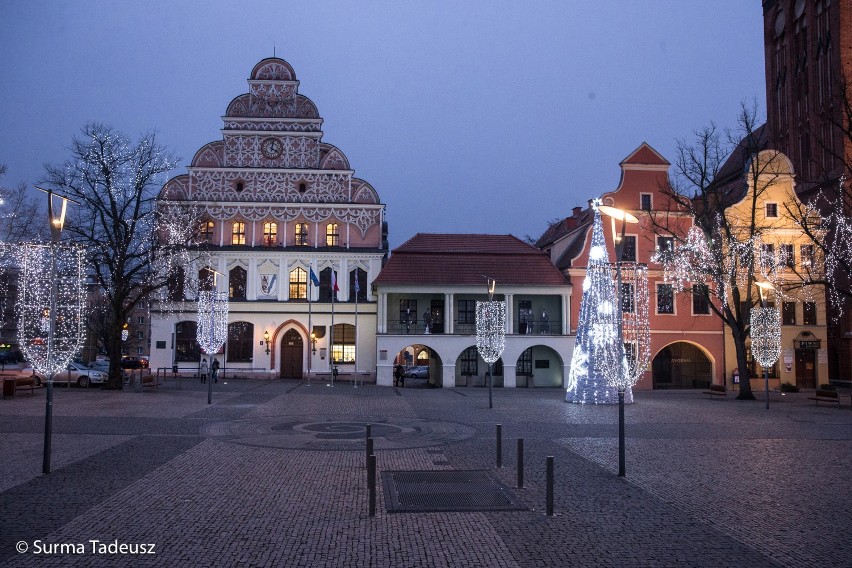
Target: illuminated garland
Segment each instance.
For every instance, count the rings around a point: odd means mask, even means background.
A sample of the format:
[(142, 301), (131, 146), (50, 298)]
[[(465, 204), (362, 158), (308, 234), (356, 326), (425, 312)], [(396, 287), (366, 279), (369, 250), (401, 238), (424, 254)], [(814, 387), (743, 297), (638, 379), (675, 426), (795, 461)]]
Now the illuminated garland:
[[(618, 312), (618, 300), (603, 233), (601, 217), (595, 202), (593, 206), (595, 211), (589, 260), (583, 287), (578, 327), (568, 380), (566, 401), (578, 403), (613, 404), (618, 403), (618, 391), (615, 384), (628, 380), (627, 367), (623, 346), (618, 342), (618, 327), (621, 316)], [(632, 392), (628, 385), (625, 394), (625, 402), (632, 402)]]
[[(54, 374), (64, 369), (82, 346), (84, 334), (85, 276), (83, 247), (71, 244), (41, 244), (31, 243), (20, 246), (20, 267), (17, 308), (19, 345), (22, 351), (35, 370), (48, 375)], [(51, 318), (51, 294), (54, 284), (56, 294), (55, 317)], [(51, 319), (55, 322), (52, 341), (50, 337)]]
[(200, 291), (198, 295), (197, 310), (197, 342), (204, 353), (211, 355), (217, 353), (224, 344), (227, 335), (229, 303), (226, 292), (206, 291)]
[(781, 318), (777, 309), (765, 307), (752, 308), (751, 315), (751, 349), (755, 359), (765, 368), (771, 367), (779, 358), (781, 351)]
[(484, 361), (490, 365), (497, 361), (501, 356), (505, 346), (505, 328), (506, 314), (505, 301), (476, 301), (476, 322), (477, 350)]
[(627, 349), (626, 358), (626, 371), (612, 378), (611, 384), (625, 390), (635, 385), (647, 368), (651, 359), (649, 311), (650, 300), (649, 295), (647, 266), (643, 264), (631, 263), (623, 263), (621, 268), (622, 276), (622, 283), (629, 286), (630, 294), (622, 294), (623, 305), (629, 303), (632, 309), (623, 311), (622, 340)]

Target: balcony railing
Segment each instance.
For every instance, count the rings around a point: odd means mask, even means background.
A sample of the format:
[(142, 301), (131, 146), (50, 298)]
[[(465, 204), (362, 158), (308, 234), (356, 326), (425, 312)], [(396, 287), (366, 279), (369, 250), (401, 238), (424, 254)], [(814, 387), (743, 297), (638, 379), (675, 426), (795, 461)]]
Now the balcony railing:
[[(511, 334), (524, 335), (561, 335), (561, 320), (550, 320), (546, 322), (514, 322)], [(426, 324), (422, 322), (407, 322), (390, 321), (387, 325), (387, 334), (398, 335), (427, 335)], [(454, 324), (454, 335), (476, 335), (476, 328), (475, 323), (466, 321), (461, 322), (457, 321)], [(429, 325), (428, 334), (444, 334), (444, 326), (443, 321)]]

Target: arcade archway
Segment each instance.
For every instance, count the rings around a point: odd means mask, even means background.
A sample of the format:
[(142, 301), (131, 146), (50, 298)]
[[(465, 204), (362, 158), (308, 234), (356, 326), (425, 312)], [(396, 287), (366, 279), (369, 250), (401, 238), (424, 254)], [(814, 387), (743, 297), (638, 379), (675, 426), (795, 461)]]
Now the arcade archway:
[(675, 342), (661, 349), (654, 358), (652, 363), (653, 389), (693, 389), (708, 388), (712, 381), (712, 362), (702, 349), (695, 345), (687, 342)]

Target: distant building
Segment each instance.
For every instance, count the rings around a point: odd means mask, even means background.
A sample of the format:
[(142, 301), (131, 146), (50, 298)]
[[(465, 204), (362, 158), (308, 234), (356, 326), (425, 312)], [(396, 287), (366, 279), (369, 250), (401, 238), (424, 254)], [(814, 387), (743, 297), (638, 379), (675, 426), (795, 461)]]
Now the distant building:
[(487, 300), (487, 280), (496, 280), (494, 299), (506, 301), (505, 347), (502, 357), (492, 367), (495, 387), (564, 387), (573, 344), (568, 325), (568, 316), (572, 309), (572, 287), (544, 253), (510, 235), (454, 234), (417, 234), (395, 250), (374, 283), (378, 297), (377, 360), (378, 385), (392, 386), (394, 365), (429, 366), (429, 383), (438, 387), (486, 386), (487, 365), (477, 353), (476, 302)]
[[(819, 191), (836, 192), (841, 174), (846, 176), (847, 197), (851, 194), (852, 174), (849, 170), (852, 157), (848, 104), (852, 103), (852, 3), (841, 0), (763, 0), (768, 148), (784, 153), (791, 163), (795, 177), (797, 193), (803, 201), (812, 202)], [(852, 306), (834, 306), (828, 305), (829, 334), (827, 352), (831, 380), (852, 380)], [(845, 287), (849, 285), (849, 274), (836, 274)], [(846, 214), (852, 214), (852, 204), (846, 199)]]
[(322, 119), (312, 101), (298, 92), (299, 82), (290, 64), (279, 58), (267, 58), (256, 64), (248, 77), (249, 92), (232, 99), (225, 113), (221, 139), (200, 147), (186, 173), (167, 181), (159, 195), (158, 206), (179, 203), (201, 210), (200, 249), (209, 253), (210, 264), (186, 267), (175, 274), (169, 293), (184, 309), (179, 315), (152, 305), (151, 367), (194, 366), (200, 361), (192, 290), (213, 286), (212, 271), (223, 275), (214, 280), (217, 289), (228, 293), (230, 305), (228, 336), (220, 361), (225, 368), (238, 368), (290, 379), (331, 372), (334, 363), (342, 374), (375, 372), (376, 302), (370, 290), (387, 254), (384, 208), (376, 191), (366, 181), (356, 178), (343, 151), (322, 140)]

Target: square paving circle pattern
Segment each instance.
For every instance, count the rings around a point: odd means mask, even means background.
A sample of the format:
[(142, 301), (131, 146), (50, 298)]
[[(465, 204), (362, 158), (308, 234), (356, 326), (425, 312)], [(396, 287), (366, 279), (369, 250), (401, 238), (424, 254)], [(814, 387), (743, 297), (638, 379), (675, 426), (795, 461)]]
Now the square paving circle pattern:
[(426, 470), (422, 471), (386, 471), (381, 473), (385, 492), (386, 512), (463, 512), (486, 511), (508, 511), (527, 510), (512, 493), (492, 472), (484, 470)]

